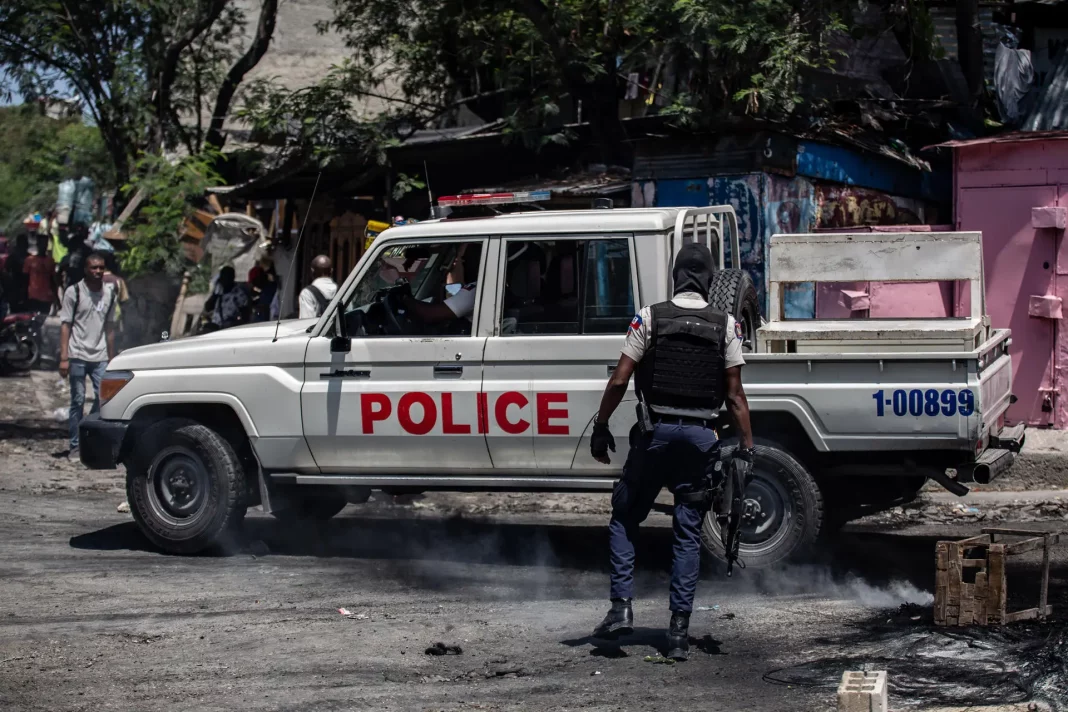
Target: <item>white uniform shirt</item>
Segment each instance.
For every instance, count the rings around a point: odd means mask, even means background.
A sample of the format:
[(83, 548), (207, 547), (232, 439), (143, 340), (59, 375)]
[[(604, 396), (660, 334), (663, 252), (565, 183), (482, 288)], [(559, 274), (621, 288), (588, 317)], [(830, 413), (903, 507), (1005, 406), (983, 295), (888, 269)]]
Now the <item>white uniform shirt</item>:
[(476, 291), (477, 283), (471, 283), (463, 286), (456, 295), (448, 298), (443, 303), (450, 308), (457, 318), (470, 318), (473, 312), (476, 300)]
[[(300, 292), (299, 299), (299, 318), (311, 318), (321, 316), (318, 301), (312, 292), (307, 287)], [(338, 286), (329, 276), (323, 276), (314, 280), (311, 285), (320, 291), (328, 303), (335, 296)]]
[[(622, 353), (639, 363), (647, 351), (651, 338), (651, 307), (645, 306), (633, 319), (628, 329), (623, 348)], [(743, 348), (743, 336), (740, 326), (733, 317), (727, 314), (726, 331), (725, 367), (730, 368), (744, 365)], [(699, 294), (692, 292), (681, 292), (672, 298), (672, 303), (680, 308), (700, 309), (709, 305)], [(714, 411), (704, 409), (656, 408), (657, 413), (709, 418), (715, 415)]]

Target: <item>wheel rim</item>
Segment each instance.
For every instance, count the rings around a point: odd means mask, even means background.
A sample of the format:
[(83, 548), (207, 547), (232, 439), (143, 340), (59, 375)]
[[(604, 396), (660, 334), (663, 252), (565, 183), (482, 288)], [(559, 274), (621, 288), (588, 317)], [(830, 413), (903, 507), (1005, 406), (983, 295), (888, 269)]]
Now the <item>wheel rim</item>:
[[(763, 463), (758, 459), (754, 466), (753, 479), (745, 491), (743, 515), (740, 531), (739, 554), (742, 559), (763, 555), (773, 551), (788, 537), (791, 524), (795, 515), (795, 506), (787, 491), (781, 471), (772, 471), (773, 463)], [(708, 513), (707, 518), (709, 529), (722, 550), (721, 534), (714, 513)]]
[(793, 514), (793, 504), (780, 478), (772, 473), (760, 468), (754, 468), (754, 478), (746, 489), (740, 536), (740, 552), (752, 555), (762, 554), (775, 548), (786, 537)]
[(181, 446), (172, 446), (159, 453), (151, 469), (148, 485), (148, 502), (155, 516), (175, 526), (191, 525), (203, 510), (210, 486), (210, 477), (200, 458), (191, 449)]

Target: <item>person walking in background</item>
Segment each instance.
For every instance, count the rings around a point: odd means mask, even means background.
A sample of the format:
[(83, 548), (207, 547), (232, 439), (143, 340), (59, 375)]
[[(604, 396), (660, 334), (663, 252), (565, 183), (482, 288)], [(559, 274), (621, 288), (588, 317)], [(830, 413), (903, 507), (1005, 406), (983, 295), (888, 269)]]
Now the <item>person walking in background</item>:
[(312, 261), (311, 268), (313, 279), (312, 283), (301, 291), (299, 297), (299, 318), (318, 318), (337, 292), (337, 285), (331, 277), (332, 267), (330, 258), (325, 255), (318, 255)]
[(17, 313), (23, 309), (27, 298), (27, 277), (24, 271), (25, 260), (28, 256), (28, 235), (23, 231), (16, 236), (13, 247), (5, 262), (5, 298), (11, 313)]
[(23, 271), (27, 279), (27, 291), (26, 310), (49, 315), (56, 300), (56, 275), (55, 264), (48, 252), (48, 236), (38, 235), (37, 240), (36, 251), (27, 256), (23, 264)]
[(213, 312), (211, 322), (215, 329), (227, 328), (248, 322), (251, 302), (244, 286), (236, 284), (236, 273), (234, 267), (228, 265), (220, 269), (216, 282), (209, 297), (205, 303), (205, 309)]
[(71, 460), (78, 460), (78, 427), (84, 415), (85, 389), (85, 377), (90, 377), (95, 395), (91, 413), (99, 411), (100, 384), (109, 360), (115, 356), (115, 308), (118, 296), (117, 286), (104, 283), (105, 257), (98, 253), (92, 253), (85, 259), (85, 278), (65, 289), (60, 314), (61, 327), (59, 372), (62, 377), (69, 377), (71, 393), (69, 420), (70, 449), (67, 454)]
[(278, 288), (279, 283), (272, 256), (264, 253), (248, 273), (248, 282), (252, 295), (252, 321), (257, 322), (265, 321), (269, 318), (271, 306)]

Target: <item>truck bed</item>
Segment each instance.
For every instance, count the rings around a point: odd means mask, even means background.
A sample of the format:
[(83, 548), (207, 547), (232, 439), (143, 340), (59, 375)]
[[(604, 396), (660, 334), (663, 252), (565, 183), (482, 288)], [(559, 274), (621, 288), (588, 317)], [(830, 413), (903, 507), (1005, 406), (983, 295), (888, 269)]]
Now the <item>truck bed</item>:
[(930, 351), (898, 350), (883, 341), (879, 352), (843, 352), (840, 344), (837, 353), (747, 353), (743, 379), (752, 412), (786, 412), (798, 420), (817, 451), (872, 451), (946, 449), (962, 450), (970, 458), (977, 444), (982, 443), (1010, 404), (1011, 362), (1008, 352), (1009, 330), (992, 330), (990, 338), (971, 351)]

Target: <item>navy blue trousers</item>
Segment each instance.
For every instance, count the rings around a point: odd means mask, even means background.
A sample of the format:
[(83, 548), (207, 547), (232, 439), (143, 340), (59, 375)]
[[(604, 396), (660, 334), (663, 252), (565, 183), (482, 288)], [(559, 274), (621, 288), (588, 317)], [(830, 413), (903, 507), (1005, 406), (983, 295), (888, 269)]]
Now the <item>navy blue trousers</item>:
[[(609, 527), (610, 559), (610, 598), (632, 598), (635, 549), (639, 526), (645, 520), (662, 488), (666, 486), (674, 494), (699, 491), (704, 485), (707, 470), (712, 469), (719, 457), (719, 443), (713, 430), (697, 425), (665, 422), (656, 424), (651, 433), (635, 438), (628, 455), (621, 480), (615, 484), (612, 499), (613, 512)], [(674, 544), (669, 604), (672, 611), (691, 612), (700, 569), (701, 529), (704, 512), (698, 504), (675, 502), (673, 516)]]

